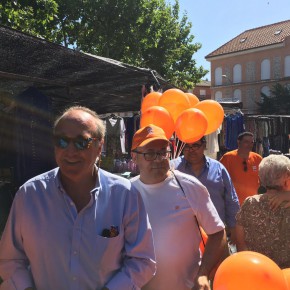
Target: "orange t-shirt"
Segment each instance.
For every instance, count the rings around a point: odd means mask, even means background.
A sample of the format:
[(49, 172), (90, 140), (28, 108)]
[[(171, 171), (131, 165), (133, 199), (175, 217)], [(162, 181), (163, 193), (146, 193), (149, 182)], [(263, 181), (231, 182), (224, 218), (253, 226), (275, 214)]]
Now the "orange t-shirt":
[(249, 196), (256, 195), (259, 185), (258, 168), (262, 158), (258, 153), (250, 152), (248, 159), (246, 161), (247, 165), (246, 164), (247, 169), (245, 172), (244, 167), (246, 166), (242, 163), (246, 160), (245, 159), (239, 156), (236, 149), (232, 151), (225, 153), (219, 161), (225, 166), (228, 171), (233, 183), (237, 193), (239, 201), (241, 205), (245, 199)]

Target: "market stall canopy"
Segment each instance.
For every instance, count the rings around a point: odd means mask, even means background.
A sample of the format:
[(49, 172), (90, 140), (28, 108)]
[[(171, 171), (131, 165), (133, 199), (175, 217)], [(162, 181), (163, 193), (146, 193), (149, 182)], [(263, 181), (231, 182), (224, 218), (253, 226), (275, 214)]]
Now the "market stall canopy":
[(29, 87), (34, 87), (52, 99), (54, 110), (58, 112), (67, 106), (73, 104), (84, 105), (93, 109), (100, 114), (111, 112), (137, 111), (140, 109), (142, 85), (159, 87), (165, 90), (173, 87), (156, 72), (149, 69), (135, 67), (115, 60), (93, 55), (67, 48), (4, 26), (0, 26), (0, 53), (1, 57), (0, 68), (0, 98), (18, 95)]

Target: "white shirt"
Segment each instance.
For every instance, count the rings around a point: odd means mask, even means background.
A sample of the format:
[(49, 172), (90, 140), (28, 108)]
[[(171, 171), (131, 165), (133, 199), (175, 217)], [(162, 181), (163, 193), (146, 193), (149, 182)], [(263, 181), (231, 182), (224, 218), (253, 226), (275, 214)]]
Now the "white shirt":
[(187, 290), (193, 288), (193, 280), (197, 273), (200, 261), (200, 257), (199, 246), (201, 239), (194, 216), (196, 215), (200, 224), (209, 235), (225, 228), (222, 223), (205, 187), (194, 177), (175, 171), (177, 177), (181, 183), (187, 196), (184, 195), (173, 175), (171, 175), (162, 182), (157, 184), (148, 185), (141, 182), (139, 176), (135, 177), (131, 179), (132, 185), (136, 187), (143, 197), (146, 209), (148, 213), (153, 232), (154, 242), (157, 264), (157, 274), (141, 289), (148, 290)]

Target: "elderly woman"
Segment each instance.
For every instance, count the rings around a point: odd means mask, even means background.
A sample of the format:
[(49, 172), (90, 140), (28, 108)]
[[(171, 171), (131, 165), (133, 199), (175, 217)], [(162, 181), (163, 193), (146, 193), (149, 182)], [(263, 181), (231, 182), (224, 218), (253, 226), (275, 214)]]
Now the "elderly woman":
[(260, 184), (265, 188), (265, 193), (252, 196), (246, 199), (237, 215), (236, 235), (237, 235), (237, 251), (248, 250), (258, 252), (267, 256), (277, 263), (282, 268), (290, 268), (290, 209), (289, 207), (290, 193), (284, 193), (290, 190), (290, 159), (282, 155), (270, 155), (262, 160), (259, 166), (259, 172)]

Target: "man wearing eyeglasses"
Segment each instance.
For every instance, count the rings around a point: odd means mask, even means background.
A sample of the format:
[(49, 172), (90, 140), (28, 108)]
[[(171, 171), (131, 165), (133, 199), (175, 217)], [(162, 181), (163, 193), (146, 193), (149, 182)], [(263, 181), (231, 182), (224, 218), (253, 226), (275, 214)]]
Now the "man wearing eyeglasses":
[[(135, 132), (132, 144), (132, 158), (139, 167), (140, 175), (131, 179), (132, 184), (142, 195), (149, 217), (150, 222), (152, 226), (157, 265), (156, 275), (141, 289), (146, 290), (176, 290), (201, 289), (206, 290), (210, 289), (208, 278), (210, 272), (222, 255), (225, 242), (225, 236), (224, 225), (210, 199), (207, 189), (195, 178), (177, 171), (171, 171), (169, 164), (170, 151), (169, 142), (162, 129), (154, 125), (149, 125)], [(204, 228), (209, 237), (200, 266), (200, 257), (199, 246), (201, 238), (198, 228), (200, 224)]]
[(218, 161), (208, 157), (204, 153), (206, 149), (206, 140), (204, 136), (201, 139), (193, 143), (184, 144), (183, 155), (171, 161), (172, 166), (176, 169), (180, 171), (195, 177), (205, 186), (209, 192), (212, 201), (215, 206), (220, 217), (227, 227), (227, 233), (231, 243), (235, 244), (236, 242), (235, 228), (236, 224), (236, 215), (240, 208), (238, 198), (229, 174), (224, 166)]
[(46, 173), (40, 175), (26, 182), (17, 192), (5, 230), (0, 243), (0, 275), (4, 281), (0, 287), (1, 290), (19, 289), (24, 290), (40, 289), (45, 290), (66, 290), (103, 289), (118, 290), (139, 289), (151, 279), (155, 272), (155, 258), (151, 228), (142, 198), (136, 190), (132, 189), (130, 181), (104, 171), (96, 166), (96, 162), (100, 157), (105, 131), (103, 123), (96, 113), (85, 107), (72, 107), (67, 110), (56, 120), (54, 128), (54, 136), (55, 156), (58, 167)]
[(252, 150), (254, 143), (254, 135), (250, 132), (244, 132), (240, 133), (237, 139), (238, 149), (230, 151), (224, 154), (220, 160), (221, 163), (225, 166), (229, 173), (233, 182), (235, 188), (241, 205), (247, 197), (257, 194), (259, 186), (258, 168), (262, 158), (258, 153), (252, 152)]

